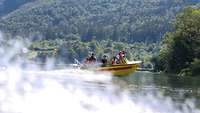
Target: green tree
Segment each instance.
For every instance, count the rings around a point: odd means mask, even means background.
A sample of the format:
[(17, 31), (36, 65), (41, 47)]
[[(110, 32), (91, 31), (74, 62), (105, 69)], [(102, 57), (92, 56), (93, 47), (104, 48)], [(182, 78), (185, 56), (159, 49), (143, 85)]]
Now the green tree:
[(199, 54), (200, 42), (200, 10), (192, 7), (188, 7), (178, 14), (176, 19), (174, 23), (173, 22), (174, 29), (175, 31), (166, 34), (163, 41), (163, 45), (159, 55), (160, 58), (159, 59), (161, 64), (165, 63), (164, 64), (164, 68), (161, 68), (164, 70), (168, 72), (176, 73), (180, 73), (183, 69), (187, 68), (193, 65), (192, 62), (194, 62), (194, 59), (198, 59), (200, 58)]

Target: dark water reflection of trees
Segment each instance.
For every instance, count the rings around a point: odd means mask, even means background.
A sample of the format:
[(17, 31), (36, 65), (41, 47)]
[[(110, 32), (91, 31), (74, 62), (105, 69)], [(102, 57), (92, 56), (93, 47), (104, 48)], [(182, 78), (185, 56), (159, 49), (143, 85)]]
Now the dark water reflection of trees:
[(158, 74), (147, 72), (137, 72), (132, 75), (124, 77), (116, 78), (112, 81), (117, 84), (123, 89), (131, 91), (133, 94), (137, 94), (144, 93), (142, 94), (155, 93), (161, 93), (165, 96), (171, 97), (174, 101), (181, 102), (185, 101), (187, 99), (195, 99), (195, 101), (198, 107), (200, 108), (200, 77), (185, 77), (176, 75), (166, 74)]

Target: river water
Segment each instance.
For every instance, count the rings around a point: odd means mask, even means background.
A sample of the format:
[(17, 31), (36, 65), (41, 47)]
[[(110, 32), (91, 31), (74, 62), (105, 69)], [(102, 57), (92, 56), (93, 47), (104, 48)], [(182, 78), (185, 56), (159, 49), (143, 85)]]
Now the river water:
[[(142, 92), (143, 94), (154, 93), (152, 94), (157, 94), (158, 92), (167, 97), (171, 98), (173, 101), (174, 102), (180, 105), (189, 99), (191, 100), (191, 98), (196, 106), (196, 107), (200, 107), (200, 77), (185, 77), (176, 75), (168, 74), (159, 74), (148, 72), (137, 72), (132, 75), (121, 78), (119, 79), (122, 80), (127, 84), (123, 87), (127, 88), (128, 85), (128, 90), (131, 90), (132, 88), (131, 86), (133, 85), (137, 88), (134, 88), (138, 91), (132, 91), (133, 94), (139, 94)], [(130, 89), (129, 87), (130, 85)]]
[(199, 82), (200, 78), (184, 77), (160, 74), (156, 74), (148, 72), (136, 72), (130, 76), (122, 77), (114, 77), (107, 73), (97, 73), (75, 69), (71, 69), (67, 68), (63, 69), (43, 71), (38, 69), (26, 70), (17, 66), (11, 66), (6, 69), (1, 69), (0, 74), (0, 113), (71, 113), (124, 113), (128, 112), (137, 113), (200, 113), (199, 107), (200, 87), (200, 83)]

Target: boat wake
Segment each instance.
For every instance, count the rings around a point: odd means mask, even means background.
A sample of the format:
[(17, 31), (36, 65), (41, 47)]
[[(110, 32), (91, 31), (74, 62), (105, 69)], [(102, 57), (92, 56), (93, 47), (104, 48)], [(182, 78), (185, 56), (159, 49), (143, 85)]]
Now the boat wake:
[(165, 97), (161, 95), (155, 95), (151, 94), (147, 95), (138, 95), (137, 99), (133, 99), (131, 94), (127, 91), (122, 91), (117, 85), (112, 83), (113, 77), (108, 74), (102, 73), (97, 74), (93, 72), (84, 71), (75, 69), (55, 70), (45, 71), (25, 71), (17, 67), (13, 67), (6, 70), (0, 71), (0, 111), (3, 113), (42, 113), (46, 112), (51, 113), (64, 113), (68, 112), (85, 113), (108, 113), (112, 112), (119, 113), (127, 112), (142, 113), (199, 113), (200, 111), (196, 108), (192, 101), (188, 101), (183, 104), (180, 110), (169, 97)]

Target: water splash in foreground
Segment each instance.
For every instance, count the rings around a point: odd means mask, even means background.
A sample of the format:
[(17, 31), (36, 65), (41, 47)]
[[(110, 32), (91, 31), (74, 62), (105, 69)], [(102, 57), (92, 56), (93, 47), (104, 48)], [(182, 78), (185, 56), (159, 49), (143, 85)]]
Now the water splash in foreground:
[(151, 94), (145, 95), (139, 94), (133, 98), (133, 96), (127, 91), (121, 90), (118, 86), (113, 84), (112, 81), (113, 77), (108, 74), (103, 73), (103, 74), (84, 71), (76, 69), (57, 70), (47, 71), (25, 71), (19, 68), (15, 67), (13, 68), (9, 68), (6, 70), (0, 70), (0, 112), (5, 113), (66, 113), (70, 112), (75, 113), (124, 113), (128, 112), (137, 113), (200, 113), (200, 111), (195, 107), (194, 103), (190, 100), (187, 101), (179, 107), (173, 102), (171, 98), (160, 95), (155, 95)]

